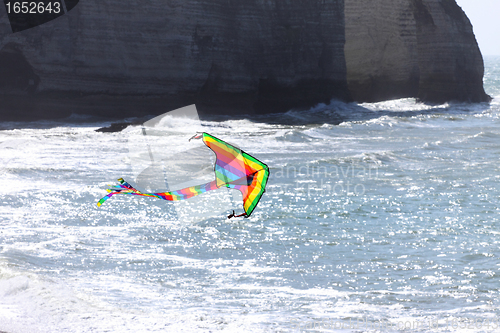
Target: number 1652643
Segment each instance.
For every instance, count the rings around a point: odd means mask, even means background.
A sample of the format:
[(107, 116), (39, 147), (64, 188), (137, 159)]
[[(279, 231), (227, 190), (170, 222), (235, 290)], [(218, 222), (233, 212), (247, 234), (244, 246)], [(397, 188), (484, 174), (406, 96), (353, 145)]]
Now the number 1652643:
[(50, 2), (46, 3), (42, 2), (8, 2), (4, 5), (6, 5), (7, 13), (10, 14), (12, 13), (17, 14), (42, 14), (47, 13), (52, 14), (52, 13), (56, 14), (60, 13), (62, 9), (60, 2)]

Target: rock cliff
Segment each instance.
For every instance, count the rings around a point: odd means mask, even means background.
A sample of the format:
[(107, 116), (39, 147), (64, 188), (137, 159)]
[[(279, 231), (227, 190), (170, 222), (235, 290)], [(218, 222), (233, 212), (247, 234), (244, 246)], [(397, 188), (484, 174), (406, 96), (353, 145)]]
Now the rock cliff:
[(345, 52), (347, 67), (347, 81), (353, 97), (356, 101), (376, 101), (404, 97), (417, 97), (424, 101), (439, 103), (452, 100), (471, 102), (489, 101), (489, 97), (485, 94), (482, 81), (484, 70), (483, 61), (468, 18), (454, 0), (385, 0), (381, 1), (359, 0), (345, 0), (346, 41)]
[(0, 119), (29, 119), (65, 116), (73, 112), (119, 117), (159, 114), (171, 109), (194, 103), (204, 112), (248, 113), (285, 111), (291, 108), (306, 108), (332, 99), (370, 101), (409, 96), (414, 96), (430, 101), (461, 100), (482, 101), (487, 99), (482, 87), (483, 64), (469, 20), (453, 0), (153, 0), (149, 1), (111, 0), (103, 1), (82, 1), (67, 14), (37, 27), (13, 34), (4, 7), (0, 8)]
[(130, 115), (159, 113), (188, 104), (197, 103), (201, 109), (218, 110), (229, 112), (268, 112), (285, 111), (294, 107), (308, 107), (320, 102), (329, 102), (331, 98), (348, 99), (344, 53), (344, 0), (268, 0), (156, 0), (150, 1), (81, 1), (72, 11), (61, 17), (32, 29), (12, 35), (5, 13), (0, 8), (0, 59), (22, 59), (0, 62), (0, 74), (15, 71), (19, 73), (16, 78), (0, 81), (0, 93), (24, 93), (29, 90), (34, 93), (18, 107), (13, 97), (8, 107), (30, 109), (28, 113), (54, 112), (54, 107), (112, 115)]

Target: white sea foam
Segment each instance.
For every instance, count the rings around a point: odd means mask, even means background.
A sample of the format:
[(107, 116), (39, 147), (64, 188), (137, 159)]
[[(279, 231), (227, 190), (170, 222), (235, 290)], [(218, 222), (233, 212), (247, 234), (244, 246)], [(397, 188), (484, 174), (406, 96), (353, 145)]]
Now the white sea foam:
[[(496, 97), (491, 104), (451, 104), (431, 106), (409, 99), (359, 105), (334, 102), (307, 110), (253, 119), (202, 121), (203, 129), (239, 147), (269, 165), (271, 170), (268, 188), (251, 219), (226, 219), (231, 209), (217, 198), (222, 212), (208, 218), (192, 207), (195, 218), (187, 217), (180, 223), (171, 202), (117, 195), (98, 209), (95, 202), (106, 193), (103, 189), (120, 177), (133, 177), (133, 162), (127, 146), (132, 136), (143, 136), (141, 127), (135, 125), (120, 133), (96, 133), (95, 128), (110, 124), (97, 122), (83, 126), (85, 119), (71, 118), (65, 122), (45, 122), (27, 129), (15, 123), (1, 125), (0, 140), (0, 330), (10, 332), (244, 332), (323, 331), (318, 324), (335, 325), (325, 330), (348, 332), (371, 331), (380, 322), (393, 325), (420, 324), (420, 332), (430, 332), (451, 330), (450, 325), (467, 319), (494, 320), (500, 316), (497, 276), (499, 272), (498, 183), (499, 94), (491, 73), (484, 82)], [(197, 202), (195, 206), (211, 211), (210, 203)], [(349, 327), (352, 321), (370, 326)]]

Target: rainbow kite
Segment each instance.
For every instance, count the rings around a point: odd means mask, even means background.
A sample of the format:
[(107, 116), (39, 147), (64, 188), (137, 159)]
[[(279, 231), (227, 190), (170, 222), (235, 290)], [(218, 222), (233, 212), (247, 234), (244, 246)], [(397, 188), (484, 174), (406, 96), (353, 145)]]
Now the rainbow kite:
[(235, 147), (207, 133), (202, 133), (191, 138), (198, 139), (202, 138), (203, 142), (216, 154), (216, 160), (214, 168), (215, 174), (215, 180), (205, 184), (190, 187), (175, 191), (159, 193), (143, 193), (134, 188), (122, 178), (118, 179), (121, 184), (108, 189), (109, 194), (102, 198), (97, 204), (99, 208), (107, 199), (116, 194), (126, 194), (153, 197), (169, 201), (176, 201), (188, 199), (202, 193), (224, 187), (236, 189), (240, 191), (243, 195), (243, 206), (245, 213), (240, 215), (235, 215), (234, 211), (228, 218), (243, 216), (249, 217), (253, 212), (265, 190), (269, 174), (269, 170), (268, 166), (255, 158)]

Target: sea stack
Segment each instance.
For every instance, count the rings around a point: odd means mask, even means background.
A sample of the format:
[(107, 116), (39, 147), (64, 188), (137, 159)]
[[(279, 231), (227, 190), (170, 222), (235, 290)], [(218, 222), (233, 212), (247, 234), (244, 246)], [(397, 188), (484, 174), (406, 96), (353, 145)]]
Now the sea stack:
[(387, 0), (379, 1), (357, 0), (345, 0), (346, 39), (345, 52), (347, 67), (347, 80), (350, 92), (356, 102), (372, 102), (405, 97), (417, 97), (422, 101), (440, 103), (450, 101), (477, 102), (490, 101), (484, 90), (482, 81), (484, 72), (483, 60), (474, 35), (470, 21), (454, 0)]
[(12, 33), (6, 13), (0, 8), (0, 120), (29, 120), (67, 116), (73, 112), (113, 117), (152, 115), (195, 103), (202, 113), (222, 112), (229, 114), (281, 112), (296, 108), (306, 108), (335, 99), (346, 101), (372, 101), (411, 96), (433, 102), (456, 100), (478, 102), (488, 100), (482, 85), (483, 63), (469, 20), (453, 0), (329, 0), (291, 1), (205, 0), (178, 0), (138, 2), (128, 0), (82, 1), (67, 14), (32, 29)]
[[(145, 2), (125, 0), (81, 1), (72, 11), (61, 17), (32, 29), (12, 34), (6, 17), (1, 20), (0, 55), (15, 53), (22, 62), (5, 61), (0, 64), (0, 73), (16, 66), (20, 68), (19, 80), (11, 80), (0, 86), (0, 92), (10, 97), (9, 108), (21, 108), (21, 113), (44, 116), (58, 115), (61, 108), (72, 111), (112, 116), (128, 116), (160, 113), (196, 102), (200, 111), (234, 113), (281, 112), (297, 107), (308, 107), (322, 102), (327, 103), (333, 98), (349, 100), (344, 55), (344, 0), (281, 1), (215, 0), (156, 0)], [(16, 95), (30, 95), (16, 106)], [(2, 116), (12, 113), (0, 106)]]

